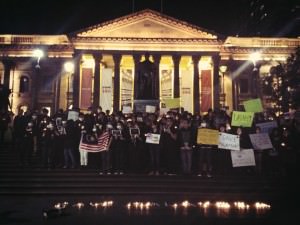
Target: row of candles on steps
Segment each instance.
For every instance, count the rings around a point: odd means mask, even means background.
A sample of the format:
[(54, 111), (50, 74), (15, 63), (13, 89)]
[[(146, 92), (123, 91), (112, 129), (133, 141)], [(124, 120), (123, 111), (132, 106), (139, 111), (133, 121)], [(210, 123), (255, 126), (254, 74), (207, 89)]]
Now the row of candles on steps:
[[(222, 201), (218, 201), (214, 203), (211, 203), (210, 201), (200, 202), (196, 203), (198, 204), (193, 204), (186, 200), (180, 203), (175, 203), (171, 204), (165, 203), (164, 205), (167, 207), (171, 207), (176, 210), (177, 209), (181, 207), (184, 208), (194, 207), (198, 206), (198, 207), (206, 209), (209, 208), (214, 207), (218, 209), (229, 209), (233, 207), (234, 208), (242, 210), (248, 210), (252, 208), (260, 210), (268, 210), (272, 207), (270, 205), (265, 203), (259, 202), (257, 202), (252, 205), (250, 205), (242, 201), (234, 202), (233, 205), (228, 202)], [(146, 210), (154, 207), (158, 207), (161, 206), (157, 203), (153, 202), (141, 202), (135, 201), (137, 202), (130, 202), (126, 204), (126, 208), (129, 210), (136, 209), (142, 209), (140, 210), (146, 209)], [(113, 201), (104, 201), (102, 202), (90, 202), (89, 205), (94, 208), (108, 208), (113, 206)], [(59, 209), (65, 208), (69, 205), (68, 202), (62, 202), (64, 203), (59, 203), (55, 204), (54, 208)], [(81, 202), (71, 205), (74, 207), (79, 209), (84, 208), (85, 204)]]

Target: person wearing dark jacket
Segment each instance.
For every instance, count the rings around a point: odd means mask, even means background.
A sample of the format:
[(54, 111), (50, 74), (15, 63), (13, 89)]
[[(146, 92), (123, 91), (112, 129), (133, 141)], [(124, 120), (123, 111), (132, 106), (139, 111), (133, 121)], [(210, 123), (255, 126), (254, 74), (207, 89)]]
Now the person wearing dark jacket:
[(76, 135), (75, 124), (73, 120), (68, 120), (66, 123), (66, 124), (63, 129), (65, 129), (64, 146), (64, 168), (75, 168), (76, 166), (75, 154), (76, 142)]

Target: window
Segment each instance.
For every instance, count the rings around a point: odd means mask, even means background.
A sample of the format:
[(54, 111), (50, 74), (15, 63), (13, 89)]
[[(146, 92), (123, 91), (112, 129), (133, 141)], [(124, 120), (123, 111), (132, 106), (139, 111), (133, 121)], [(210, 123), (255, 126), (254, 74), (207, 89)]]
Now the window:
[(242, 78), (241, 77), (239, 84), (240, 88), (238, 89), (240, 89), (240, 93), (242, 94), (246, 94), (249, 93), (249, 83), (248, 79)]
[(26, 76), (22, 76), (20, 77), (20, 81), (19, 92), (21, 93), (25, 93), (29, 92), (29, 78)]

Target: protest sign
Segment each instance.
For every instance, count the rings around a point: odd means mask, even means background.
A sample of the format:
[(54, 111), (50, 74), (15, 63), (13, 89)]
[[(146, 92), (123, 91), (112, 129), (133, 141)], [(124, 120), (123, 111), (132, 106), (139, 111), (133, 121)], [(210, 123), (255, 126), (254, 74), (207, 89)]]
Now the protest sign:
[(231, 150), (235, 150), (239, 151), (240, 149), (240, 139), (238, 135), (234, 135), (221, 132), (220, 134), (219, 132), (219, 139), (218, 148), (223, 149)]
[(146, 139), (146, 143), (155, 144), (159, 144), (160, 138), (160, 134), (148, 133)]
[(146, 113), (155, 113), (156, 109), (156, 107), (151, 105), (146, 105)]
[(254, 149), (255, 150), (257, 150), (272, 149), (273, 147), (268, 133), (259, 133), (255, 134), (249, 134), (251, 142)]
[(138, 135), (140, 135), (140, 129), (138, 128), (130, 128), (129, 131), (131, 136)]
[(232, 166), (235, 167), (251, 166), (255, 166), (256, 165), (255, 162), (254, 152), (253, 149), (243, 149), (239, 151), (231, 151)]
[(180, 106), (180, 98), (174, 98), (172, 99), (164, 99), (163, 101), (165, 104), (166, 108), (171, 108), (169, 109), (175, 108), (179, 108)]
[(131, 114), (132, 113), (132, 109), (131, 106), (123, 106), (123, 108), (122, 113), (125, 114)]
[(252, 99), (244, 102), (243, 104), (246, 112), (252, 112), (256, 113), (259, 112), (263, 112), (263, 110), (262, 103), (260, 98), (256, 98), (258, 99)]
[(67, 120), (70, 120), (77, 121), (79, 117), (79, 112), (75, 111), (68, 111), (68, 115)]
[(261, 133), (271, 133), (272, 130), (278, 126), (276, 121), (269, 121), (271, 122), (257, 123), (256, 126), (259, 127), (260, 127), (261, 131)]
[(233, 111), (231, 125), (234, 126), (251, 127), (253, 122), (254, 114), (253, 112), (245, 112)]
[(199, 128), (197, 134), (197, 144), (215, 145), (218, 145), (219, 141), (219, 131), (217, 130), (203, 128)]

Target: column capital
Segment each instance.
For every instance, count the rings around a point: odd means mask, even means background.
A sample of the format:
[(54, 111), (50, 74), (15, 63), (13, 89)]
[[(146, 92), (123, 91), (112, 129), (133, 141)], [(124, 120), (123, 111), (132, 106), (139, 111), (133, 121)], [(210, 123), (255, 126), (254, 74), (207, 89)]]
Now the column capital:
[(198, 64), (199, 60), (200, 62), (201, 56), (202, 55), (192, 55), (192, 58), (193, 64)]
[(100, 64), (100, 60), (101, 61), (103, 56), (102, 55), (101, 53), (97, 52), (98, 53), (94, 53), (92, 54), (95, 61), (95, 62), (99, 62)]
[(113, 54), (113, 58), (115, 65), (118, 65), (119, 66), (121, 61), (122, 55), (120, 54)]
[(161, 55), (159, 54), (153, 54), (152, 56), (155, 64), (159, 64), (161, 59)]
[(172, 54), (172, 59), (174, 64), (179, 64), (181, 57), (181, 55), (174, 54), (173, 56)]

